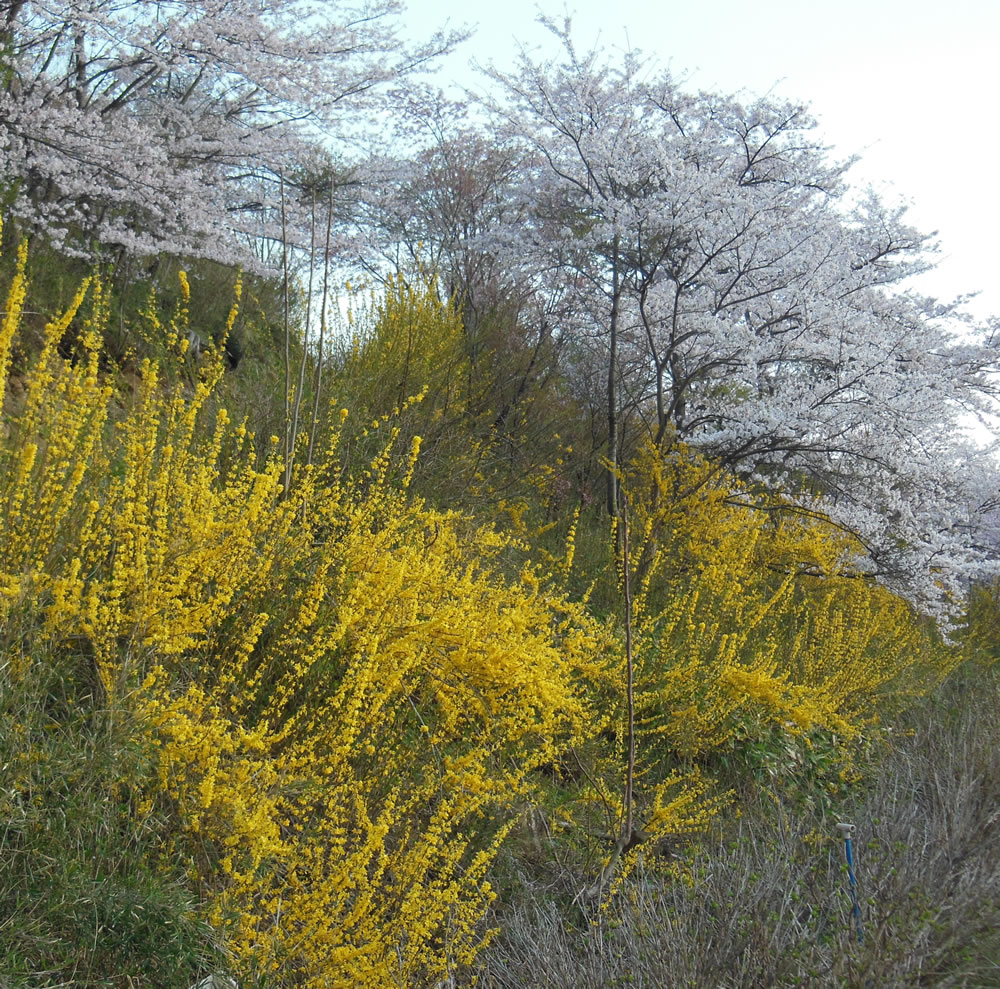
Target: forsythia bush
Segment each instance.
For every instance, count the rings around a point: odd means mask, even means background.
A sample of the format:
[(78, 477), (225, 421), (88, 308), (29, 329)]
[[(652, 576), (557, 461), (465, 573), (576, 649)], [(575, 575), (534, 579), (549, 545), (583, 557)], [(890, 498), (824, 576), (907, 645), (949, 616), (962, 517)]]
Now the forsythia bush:
[(1000, 582), (993, 582), (973, 587), (970, 592), (966, 625), (961, 636), (967, 654), (978, 665), (987, 668), (995, 665), (1000, 657)]
[[(720, 754), (750, 743), (812, 746), (818, 734), (849, 742), (882, 713), (932, 689), (962, 659), (962, 651), (945, 645), (905, 602), (865, 578), (852, 567), (855, 546), (817, 513), (796, 512), (776, 501), (762, 502), (695, 451), (679, 443), (664, 455), (646, 448), (622, 479), (629, 496), (629, 578), (636, 729), (635, 816), (642, 842), (633, 844), (610, 888), (617, 889), (642, 852), (658, 839), (703, 829), (725, 800), (709, 778)], [(580, 805), (605, 816), (612, 831), (625, 818), (621, 773), (625, 759), (626, 689), (624, 663), (618, 663), (604, 706), (618, 730), (613, 750), (604, 753), (580, 788)], [(624, 600), (623, 531), (617, 532), (620, 597)], [(844, 751), (834, 760), (839, 779), (850, 778), (849, 759)], [(570, 528), (567, 566), (571, 566), (576, 526)], [(623, 614), (611, 617), (622, 641)]]
[(410, 396), (424, 389), (429, 390), (428, 405), (440, 415), (463, 410), (468, 372), (462, 318), (450, 302), (440, 298), (435, 278), (418, 269), (411, 282), (400, 275), (389, 278), (381, 296), (374, 295), (350, 313), (350, 341), (341, 358), (343, 378), (355, 383), (368, 412), (381, 413), (402, 406)]
[[(426, 490), (435, 490), (443, 478), (450, 493), (470, 482), (476, 460), (470, 449), (470, 368), (462, 317), (449, 300), (442, 298), (435, 278), (418, 267), (409, 280), (401, 275), (389, 278), (381, 293), (361, 298), (348, 314), (350, 332), (342, 344), (334, 365), (334, 386), (342, 402), (350, 407), (353, 415), (369, 420), (389, 421), (403, 429), (402, 439), (421, 436), (421, 454), (418, 470)], [(353, 437), (354, 444), (374, 451), (380, 438), (371, 432)], [(418, 404), (410, 399), (417, 395), (422, 399)]]
[[(606, 638), (583, 610), (542, 587), (530, 563), (518, 579), (502, 579), (493, 561), (505, 545), (489, 528), (463, 538), (455, 516), (426, 509), (405, 493), (420, 442), (399, 458), (385, 419), (368, 424), (389, 434), (369, 468), (353, 479), (341, 477), (336, 440), (346, 412), (333, 413), (326, 453), (285, 492), (276, 456), (257, 462), (248, 432), (220, 410), (205, 424), (220, 363), (204, 363), (191, 393), (168, 394), (153, 364), (142, 365), (136, 390), (115, 392), (97, 373), (106, 293), (96, 278), (46, 331), (44, 347), (27, 376), (0, 452), (0, 503), (6, 522), (0, 536), (0, 627), (26, 612), (37, 613), (45, 641), (91, 654), (99, 694), (136, 712), (158, 751), (158, 774), (141, 797), (170, 804), (179, 824), (171, 854), (200, 879), (210, 918), (224, 932), (238, 972), (305, 985), (408, 986), (433, 982), (472, 958), (484, 935), (478, 923), (492, 895), (484, 874), (504, 834), (509, 810), (531, 771), (602, 725), (584, 690)], [(5, 381), (25, 290), (23, 249), (0, 333), (0, 381)], [(84, 359), (70, 366), (54, 348), (71, 322), (82, 323)], [(161, 327), (179, 360), (185, 359), (182, 325)]]
[[(470, 506), (503, 524), (508, 514), (527, 510), (527, 502), (550, 502), (563, 509), (561, 495), (568, 494), (567, 466), (562, 459), (566, 446), (555, 431), (561, 422), (579, 417), (579, 411), (567, 389), (549, 385), (548, 348), (545, 341), (520, 339), (514, 314), (502, 315), (491, 331), (466, 329), (462, 313), (431, 272), (416, 263), (410, 272), (389, 277), (379, 293), (363, 297), (348, 313), (349, 330), (337, 351), (332, 370), (336, 391), (355, 417), (367, 419), (389, 417), (406, 438), (418, 433), (423, 440), (414, 486), (434, 502)], [(354, 435), (351, 443), (369, 448), (371, 437)], [(417, 405), (409, 400), (417, 393), (422, 397)]]
[(853, 569), (856, 546), (819, 515), (795, 512), (775, 501), (766, 509), (697, 453), (680, 445), (663, 458), (648, 451), (639, 459), (631, 488), (644, 494), (634, 504), (636, 656), (643, 732), (685, 757), (698, 757), (727, 743), (750, 723), (771, 723), (795, 735), (822, 728), (849, 737), (875, 717), (879, 708), (908, 699), (935, 686), (959, 658), (958, 650), (945, 649), (907, 604)]
[[(155, 772), (129, 797), (138, 821), (154, 809), (176, 822), (162, 860), (187, 870), (241, 977), (267, 984), (374, 987), (435, 985), (472, 959), (486, 936), (481, 921), (493, 895), (486, 874), (518, 810), (553, 772), (571, 784), (559, 812), (572, 833), (596, 835), (606, 853), (625, 820), (626, 671), (622, 609), (600, 621), (563, 591), (576, 566), (577, 513), (561, 556), (532, 547), (527, 503), (506, 507), (519, 543), (452, 512), (431, 509), (409, 491), (422, 443), (412, 423), (438, 430), (437, 467), (482, 483), (487, 442), (456, 453), (446, 418), (468, 411), (459, 380), (466, 366), (460, 318), (425, 284), (392, 284), (345, 360), (344, 376), (381, 382), (349, 443), (362, 468), (343, 468), (347, 410), (331, 409), (321, 452), (286, 485), (276, 437), (262, 443), (220, 407), (221, 356), (195, 361), (185, 352), (189, 290), (183, 275), (178, 310), (164, 325), (148, 305), (139, 334), (165, 342), (172, 372), (145, 361), (127, 385), (100, 371), (102, 339), (109, 313), (107, 289), (95, 275), (49, 327), (31, 367), (9, 374), (26, 292), (23, 246), (0, 328), (0, 513), (0, 632), (8, 654), (0, 679), (29, 676), (17, 642), (88, 659), (96, 705), (126, 710), (154, 754)], [(710, 777), (713, 755), (756, 734), (809, 739), (819, 731), (850, 739), (885, 706), (928, 690), (957, 659), (903, 603), (852, 569), (852, 541), (818, 516), (760, 503), (696, 452), (677, 444), (665, 454), (645, 451), (622, 480), (629, 493), (629, 577), (637, 736), (634, 819), (642, 836), (616, 873), (618, 884), (650, 840), (702, 829), (723, 803)], [(549, 528), (558, 471), (537, 474)], [(429, 389), (422, 420), (399, 412), (424, 385)], [(56, 347), (70, 328), (79, 344), (76, 362), (63, 361)]]

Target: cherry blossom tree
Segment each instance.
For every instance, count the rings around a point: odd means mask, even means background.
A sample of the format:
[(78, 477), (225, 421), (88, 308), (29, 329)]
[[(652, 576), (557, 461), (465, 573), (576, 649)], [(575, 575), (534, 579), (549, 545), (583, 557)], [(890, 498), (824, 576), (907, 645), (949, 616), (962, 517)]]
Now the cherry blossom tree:
[(307, 189), (319, 173), (350, 183), (350, 150), (371, 120), (385, 85), (419, 68), (459, 40), (458, 34), (437, 34), (424, 44), (407, 48), (395, 34), (396, 0), (314, 4), (300, 0), (158, 0), (40, 0), (8, 4), (0, 28), (0, 189), (7, 206), (23, 224), (71, 250), (87, 254), (98, 243), (140, 254), (162, 250), (212, 257), (223, 261), (242, 260), (280, 227), (280, 176), (289, 192), (284, 211), (295, 236), (308, 229), (308, 194), (295, 195), (297, 177)]
[[(488, 71), (501, 93), (488, 104), (499, 126), (518, 135), (539, 166), (523, 178), (521, 197), (532, 205), (533, 221), (518, 224), (515, 252), (543, 271), (570, 264), (581, 276), (580, 310), (591, 313), (605, 340), (609, 461), (617, 463), (626, 406), (643, 415), (645, 435), (664, 452), (677, 440), (696, 445), (762, 492), (779, 492), (801, 511), (818, 511), (855, 536), (863, 551), (847, 564), (940, 613), (961, 598), (962, 583), (989, 568), (980, 525), (997, 489), (994, 460), (960, 443), (962, 415), (987, 415), (995, 408), (998, 355), (994, 333), (964, 320), (959, 309), (916, 294), (910, 281), (933, 264), (933, 244), (873, 194), (855, 195), (844, 178), (850, 163), (834, 163), (813, 136), (814, 122), (804, 108), (767, 99), (748, 102), (712, 93), (687, 94), (666, 74), (631, 51), (614, 64), (603, 50), (578, 53), (566, 25), (547, 23), (562, 41), (565, 56), (559, 64), (522, 55), (516, 72)], [(609, 511), (618, 510), (614, 473), (609, 472)]]

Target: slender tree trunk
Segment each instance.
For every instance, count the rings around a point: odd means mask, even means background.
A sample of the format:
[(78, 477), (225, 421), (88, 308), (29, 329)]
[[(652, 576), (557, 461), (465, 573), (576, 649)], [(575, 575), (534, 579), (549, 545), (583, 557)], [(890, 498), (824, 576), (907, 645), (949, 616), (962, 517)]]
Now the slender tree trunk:
[(4, 16), (2, 24), (0, 24), (0, 57), (9, 54), (13, 46), (14, 35), (13, 24), (24, 4), (25, 0), (20, 0), (20, 2), (11, 2), (6, 5), (6, 12)]
[(283, 172), (279, 172), (279, 183), (281, 204), (282, 254), (282, 267), (283, 273), (282, 288), (284, 346), (284, 416), (283, 453), (284, 470), (283, 477), (283, 495), (287, 496), (290, 485), (291, 428), (291, 344), (289, 314), (289, 287), (288, 242), (286, 219), (286, 205)]
[(627, 739), (628, 750), (623, 802), (625, 820), (622, 835), (626, 841), (626, 846), (634, 840), (633, 798), (636, 752), (633, 644), (632, 637), (632, 602), (630, 580), (629, 540), (628, 521), (628, 501), (623, 501), (621, 509), (623, 585), (625, 629), (626, 665)]
[(633, 649), (628, 519), (628, 499), (623, 496), (616, 526), (619, 534), (615, 539), (622, 561), (626, 664), (626, 733), (627, 749), (623, 795), (623, 804), (619, 835), (608, 862), (602, 870), (596, 882), (585, 892), (590, 898), (602, 896), (616, 874), (623, 856), (648, 839), (648, 835), (642, 828), (635, 825), (634, 804), (634, 792), (636, 757), (634, 660)]
[(300, 411), (302, 403), (310, 338), (314, 268), (316, 215), (315, 187), (312, 191), (309, 260), (305, 321), (302, 333), (302, 350), (292, 412), (292, 421), (290, 431), (289, 451), (285, 467), (285, 487), (286, 491), (290, 488), (298, 437)]
[(326, 331), (330, 259), (330, 246), (332, 219), (334, 203), (334, 183), (331, 177), (328, 196), (324, 254), (324, 267), (319, 336), (314, 378), (314, 392), (307, 461), (310, 466), (313, 462), (315, 442), (319, 418), (319, 410), (322, 385), (322, 376), (324, 360), (324, 346)]
[(86, 37), (83, 31), (78, 31), (74, 37), (74, 56), (75, 66), (74, 70), (75, 82), (74, 88), (76, 101), (79, 109), (84, 110), (88, 103), (87, 80), (87, 70), (88, 60), (86, 52)]
[(610, 317), (610, 351), (608, 369), (607, 394), (608, 404), (608, 454), (607, 509), (610, 517), (618, 517), (618, 479), (617, 474), (618, 458), (617, 361), (619, 301), (620, 291), (619, 254), (619, 242), (616, 234), (613, 245), (612, 264), (612, 305)]

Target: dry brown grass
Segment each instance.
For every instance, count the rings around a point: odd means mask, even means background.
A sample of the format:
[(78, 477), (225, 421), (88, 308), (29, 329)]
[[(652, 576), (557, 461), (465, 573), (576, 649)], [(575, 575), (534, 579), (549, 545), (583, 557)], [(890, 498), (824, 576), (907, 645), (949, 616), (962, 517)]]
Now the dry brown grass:
[(639, 871), (627, 891), (602, 915), (588, 918), (573, 899), (584, 880), (567, 872), (543, 880), (521, 867), (522, 892), (499, 907), (496, 919), (503, 930), (483, 956), (478, 985), (490, 989), (585, 989), (614, 986), (731, 989), (738, 987), (1000, 987), (1000, 695), (997, 676), (966, 669), (903, 721), (871, 784), (833, 812), (857, 823), (856, 862), (865, 938), (859, 945), (852, 923), (842, 843), (837, 839), (831, 812), (816, 817), (765, 797), (690, 857), (691, 882), (665, 883)]

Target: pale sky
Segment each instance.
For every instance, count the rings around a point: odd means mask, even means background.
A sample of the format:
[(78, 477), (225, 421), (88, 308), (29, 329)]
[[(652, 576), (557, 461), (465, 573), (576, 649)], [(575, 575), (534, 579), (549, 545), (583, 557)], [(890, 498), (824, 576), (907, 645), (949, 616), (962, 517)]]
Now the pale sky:
[[(1000, 313), (1000, 182), (998, 170), (1000, 99), (997, 64), (1000, 59), (1000, 0), (756, 0), (663, 0), (626, 3), (569, 0), (577, 46), (585, 50), (597, 39), (609, 48), (634, 47), (670, 66), (676, 77), (688, 76), (688, 87), (776, 95), (809, 103), (837, 157), (860, 153), (864, 159), (849, 173), (854, 184), (875, 184), (890, 200), (910, 203), (909, 221), (926, 232), (938, 231), (942, 250), (939, 270), (920, 281), (921, 289), (944, 298), (975, 291), (982, 293), (969, 307), (979, 317)], [(409, 0), (404, 22), (414, 38), (444, 24), (478, 26), (477, 32), (438, 71), (438, 85), (455, 78), (468, 87), (484, 85), (468, 66), (471, 59), (513, 68), (517, 42), (553, 50), (551, 38), (535, 21), (538, 7), (533, 0), (501, 0), (477, 6), (456, 0)], [(541, 8), (554, 17), (562, 17), (563, 5), (545, 2)]]

